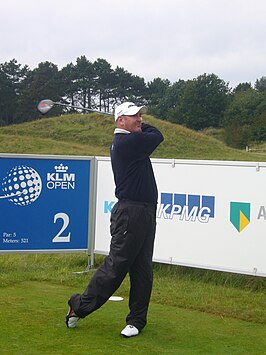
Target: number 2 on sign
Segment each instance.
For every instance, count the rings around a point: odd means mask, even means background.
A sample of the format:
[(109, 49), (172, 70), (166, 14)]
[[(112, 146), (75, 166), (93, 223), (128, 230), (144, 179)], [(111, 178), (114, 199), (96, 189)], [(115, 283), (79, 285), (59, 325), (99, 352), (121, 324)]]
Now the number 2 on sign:
[(71, 232), (69, 232), (67, 236), (63, 235), (64, 232), (67, 227), (68, 227), (69, 223), (69, 217), (66, 213), (62, 213), (62, 212), (54, 215), (54, 222), (55, 224), (58, 219), (62, 219), (63, 221), (63, 225), (59, 232), (57, 234), (52, 240), (53, 243), (64, 242), (70, 242), (70, 236)]

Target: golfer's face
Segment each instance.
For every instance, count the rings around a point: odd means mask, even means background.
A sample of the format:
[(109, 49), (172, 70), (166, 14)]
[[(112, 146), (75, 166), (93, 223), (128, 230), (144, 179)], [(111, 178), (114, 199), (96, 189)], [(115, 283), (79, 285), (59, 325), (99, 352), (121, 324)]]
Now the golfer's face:
[(124, 124), (124, 129), (129, 131), (132, 132), (140, 132), (141, 130), (141, 128), (142, 118), (140, 113), (135, 114), (137, 115), (125, 116), (123, 116)]

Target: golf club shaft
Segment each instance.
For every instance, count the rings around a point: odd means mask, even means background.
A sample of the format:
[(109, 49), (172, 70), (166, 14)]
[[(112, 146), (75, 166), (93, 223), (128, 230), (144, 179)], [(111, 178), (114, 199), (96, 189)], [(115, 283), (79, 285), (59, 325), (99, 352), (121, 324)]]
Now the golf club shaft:
[(53, 102), (55, 106), (56, 105), (57, 105), (69, 107), (82, 110), (98, 113), (109, 115), (112, 115), (112, 113), (100, 111), (101, 110), (96, 110), (88, 108), (77, 106), (69, 104), (66, 104), (58, 102)]

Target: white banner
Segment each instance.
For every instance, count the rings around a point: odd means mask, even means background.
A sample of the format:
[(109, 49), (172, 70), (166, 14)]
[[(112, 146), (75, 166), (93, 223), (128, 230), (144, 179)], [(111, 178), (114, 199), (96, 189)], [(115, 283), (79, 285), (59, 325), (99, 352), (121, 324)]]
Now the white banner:
[[(158, 262), (255, 275), (266, 276), (266, 191), (265, 187), (266, 177), (266, 163), (218, 161), (204, 161), (151, 159), (157, 182), (159, 195), (157, 213), (157, 229), (153, 259)], [(108, 254), (111, 236), (109, 232), (110, 214), (112, 207), (116, 201), (114, 194), (115, 187), (111, 167), (110, 158), (102, 158), (96, 157), (96, 163), (97, 177), (95, 235), (95, 253)]]

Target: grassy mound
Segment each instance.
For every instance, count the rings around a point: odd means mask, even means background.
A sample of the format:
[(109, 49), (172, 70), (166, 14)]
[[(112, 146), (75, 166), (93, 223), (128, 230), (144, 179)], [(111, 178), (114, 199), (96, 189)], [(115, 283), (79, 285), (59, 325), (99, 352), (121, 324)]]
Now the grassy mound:
[[(112, 117), (99, 114), (77, 114), (48, 118), (44, 118), (34, 121), (0, 128), (0, 152), (5, 153), (40, 154), (90, 155), (109, 156), (109, 147), (113, 138), (113, 133), (115, 125)], [(159, 158), (191, 159), (210, 160), (231, 160), (254, 161), (265, 161), (266, 155), (261, 153), (251, 153), (227, 147), (224, 143), (219, 140), (201, 133), (191, 130), (179, 125), (157, 119), (151, 116), (145, 115), (144, 120), (160, 129), (164, 136), (165, 140), (156, 151), (153, 156)]]

